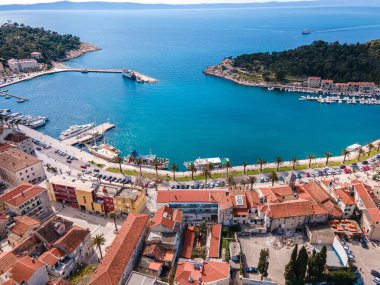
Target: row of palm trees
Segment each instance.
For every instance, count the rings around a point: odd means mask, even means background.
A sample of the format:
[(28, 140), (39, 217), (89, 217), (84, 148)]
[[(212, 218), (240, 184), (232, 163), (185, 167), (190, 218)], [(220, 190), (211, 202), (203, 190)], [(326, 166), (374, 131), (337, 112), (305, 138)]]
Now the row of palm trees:
[[(378, 142), (375, 147), (374, 143), (369, 143), (366, 148), (367, 153), (362, 146), (356, 151), (358, 155), (356, 160), (360, 161), (361, 157), (365, 154), (370, 155), (371, 151), (375, 149), (380, 152), (380, 142)], [(202, 168), (201, 173), (205, 178), (207, 184), (207, 178), (211, 177), (211, 173), (214, 167), (211, 163)], [(194, 175), (198, 170), (193, 163), (188, 166), (188, 171), (190, 171), (192, 180), (194, 180)], [(256, 161), (259, 168), (261, 174), (263, 171), (263, 166), (268, 163), (264, 159), (260, 158)], [(278, 173), (283, 162), (282, 157), (277, 156), (275, 159), (276, 169)], [(229, 171), (232, 166), (229, 160), (223, 165), (226, 170), (226, 178), (230, 177)], [(346, 149), (342, 151), (343, 159), (343, 164), (345, 164), (347, 158), (351, 152)], [(308, 163), (308, 167), (311, 168), (312, 160), (317, 157), (313, 154), (307, 154)], [(299, 165), (299, 161), (297, 157), (292, 157), (291, 161), (292, 163), (292, 169), (294, 170), (297, 165)], [(170, 168), (173, 173), (174, 180), (176, 179), (175, 176), (178, 169), (177, 164), (173, 163)], [(327, 166), (331, 157), (334, 156), (329, 152), (325, 152), (324, 155), (326, 159), (325, 164)], [(246, 175), (246, 171), (248, 164), (246, 161), (242, 161), (243, 170), (243, 174)], [(274, 180), (279, 181), (275, 179), (272, 173), (273, 178), (272, 182)]]

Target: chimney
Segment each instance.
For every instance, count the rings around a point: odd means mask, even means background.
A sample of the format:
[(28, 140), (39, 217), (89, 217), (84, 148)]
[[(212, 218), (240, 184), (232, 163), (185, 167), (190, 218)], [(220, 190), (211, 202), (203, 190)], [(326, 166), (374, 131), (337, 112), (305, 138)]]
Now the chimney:
[(34, 264), (35, 263), (35, 259), (33, 257), (32, 259), (32, 263)]
[(23, 197), (25, 196), (24, 191), (22, 191), (21, 194)]

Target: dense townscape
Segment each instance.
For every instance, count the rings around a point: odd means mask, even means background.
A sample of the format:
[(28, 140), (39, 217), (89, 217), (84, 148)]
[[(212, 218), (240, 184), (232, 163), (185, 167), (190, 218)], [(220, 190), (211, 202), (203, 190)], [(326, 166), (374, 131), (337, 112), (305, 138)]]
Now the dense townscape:
[[(108, 123), (97, 126), (93, 123), (72, 126), (54, 138), (36, 130), (47, 123), (48, 117), (24, 115), (1, 108), (0, 116), (0, 283), (6, 285), (64, 285), (68, 284), (111, 285), (187, 285), (191, 284), (218, 285), (334, 284), (343, 285), (380, 284), (380, 209), (380, 140), (348, 146), (337, 157), (328, 151), (320, 159), (311, 153), (303, 159), (292, 157), (288, 162), (277, 156), (272, 163), (259, 158), (253, 165), (245, 161), (234, 167), (228, 158), (200, 158), (182, 163), (187, 171), (181, 171), (180, 166), (166, 158), (153, 155), (141, 155), (135, 150), (125, 157), (110, 143), (99, 143), (115, 125)], [(378, 68), (370, 55), (379, 49), (376, 41), (363, 45), (344, 45), (321, 42), (282, 53), (244, 55), (234, 59), (226, 59), (222, 65), (209, 69), (209, 74), (223, 77), (230, 67), (254, 70), (259, 61), (258, 73), (269, 72), (279, 80), (289, 76), (311, 75), (297, 85), (298, 91), (333, 95), (369, 97), (378, 95)], [(0, 27), (0, 51), (8, 50), (0, 69), (3, 84), (10, 84), (44, 69), (46, 63), (82, 55), (79, 38), (16, 24), (6, 24)], [(310, 58), (323, 57), (322, 51), (330, 57), (352, 62), (351, 53), (357, 52), (363, 69), (355, 70), (348, 76), (349, 68), (333, 73), (324, 65), (311, 70), (292, 64), (308, 53)], [(7, 45), (17, 40), (22, 49), (10, 50)], [(10, 99), (13, 95), (1, 89), (0, 96)], [(122, 70), (122, 75), (131, 79), (132, 70)], [(278, 69), (278, 62), (289, 74)], [(270, 88), (287, 88), (272, 85), (264, 86)], [(17, 97), (19, 104), (28, 100)], [(363, 73), (368, 66), (372, 73)], [(308, 94), (303, 100), (312, 100)], [(49, 45), (39, 44), (41, 39)]]

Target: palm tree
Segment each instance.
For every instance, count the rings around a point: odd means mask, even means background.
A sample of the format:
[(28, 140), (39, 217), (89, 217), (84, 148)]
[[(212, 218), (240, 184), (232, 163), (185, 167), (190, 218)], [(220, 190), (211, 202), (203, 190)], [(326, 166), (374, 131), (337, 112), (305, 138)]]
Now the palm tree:
[(211, 174), (211, 171), (208, 164), (207, 166), (205, 166), (202, 170), (202, 174), (204, 175), (205, 179), (205, 184), (207, 184), (207, 180), (209, 176), (210, 178)]
[(260, 158), (259, 158), (257, 162), (258, 165), (259, 163), (260, 169), (260, 173), (262, 173), (263, 164), (267, 163), (266, 162), (266, 161)]
[(231, 176), (228, 176), (227, 178), (227, 182), (229, 186), (230, 190), (235, 183), (235, 179)]
[(324, 154), (326, 158), (326, 167), (328, 164), (329, 158), (333, 157), (331, 156), (333, 155), (329, 152), (327, 152)]
[(350, 151), (346, 149), (345, 148), (342, 152), (342, 155), (344, 155), (343, 164), (345, 164), (346, 158), (350, 153)]
[(311, 167), (311, 163), (312, 159), (315, 159), (315, 155), (311, 154), (308, 154), (307, 159), (308, 157), (309, 161), (308, 167), (310, 168)]
[(214, 170), (214, 165), (210, 162), (207, 166), (209, 171), (210, 171)]
[(229, 160), (227, 160), (224, 165), (225, 168), (226, 166), (226, 172), (228, 178), (229, 175), (229, 169), (231, 166), (231, 164)]
[(197, 169), (194, 164), (195, 163), (191, 163), (188, 167), (188, 170), (192, 172), (191, 173), (192, 180), (194, 180), (194, 173), (198, 172), (197, 171)]
[(240, 182), (243, 187), (243, 190), (245, 190), (245, 187), (247, 183), (246, 179), (243, 178)]
[(116, 235), (118, 233), (118, 229), (116, 219), (116, 212), (114, 212), (110, 214), (110, 217), (113, 218), (114, 222), (115, 230)]
[(370, 142), (367, 146), (368, 154), (367, 155), (369, 156), (371, 152), (374, 148), (374, 145), (371, 143)]
[(125, 173), (124, 175), (122, 168), (122, 165), (121, 165), (123, 161), (123, 158), (119, 156), (117, 157), (115, 162), (119, 164), (119, 170), (121, 174), (125, 177)]
[(171, 165), (171, 169), (173, 173), (173, 177), (175, 181), (176, 180), (176, 176), (175, 175), (178, 170), (178, 167), (176, 163), (172, 163)]
[(357, 150), (358, 154), (358, 159), (357, 157), (358, 161), (360, 161), (360, 158), (363, 153), (364, 153), (364, 149), (361, 147)]
[(272, 187), (273, 186), (275, 185), (273, 184), (279, 180), (278, 176), (276, 172), (272, 171), (269, 175), (269, 178), (272, 183)]
[(251, 191), (253, 189), (253, 185), (256, 183), (257, 179), (255, 176), (249, 176), (249, 182)]
[(142, 176), (142, 171), (143, 159), (140, 157), (138, 157), (135, 161), (136, 164), (139, 168), (140, 172), (140, 176)]
[(152, 165), (155, 169), (157, 181), (159, 179), (158, 172), (158, 168), (161, 164), (157, 158), (154, 158), (152, 162), (151, 163), (151, 167)]
[(278, 156), (277, 156), (275, 160), (275, 162), (277, 165), (277, 171), (279, 171), (280, 165), (282, 162), (282, 158)]
[(245, 176), (246, 172), (246, 168), (248, 164), (246, 161), (243, 161), (242, 163), (243, 169), (243, 173)]
[(97, 236), (93, 237), (91, 242), (93, 247), (98, 247), (101, 259), (103, 258), (102, 253), (102, 251), (101, 246), (105, 244), (105, 239), (103, 234), (99, 234), (101, 235), (95, 235)]
[(296, 164), (298, 164), (298, 160), (297, 157), (292, 157), (292, 163), (293, 163), (292, 168), (294, 171)]

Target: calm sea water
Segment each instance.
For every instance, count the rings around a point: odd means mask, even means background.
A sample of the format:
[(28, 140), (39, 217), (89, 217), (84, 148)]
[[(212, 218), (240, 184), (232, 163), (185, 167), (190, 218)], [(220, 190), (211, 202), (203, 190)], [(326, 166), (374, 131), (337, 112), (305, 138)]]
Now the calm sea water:
[[(258, 8), (254, 9), (142, 11), (16, 11), (0, 13), (0, 22), (11, 19), (20, 23), (77, 35), (83, 40), (99, 46), (103, 49), (71, 61), (68, 65), (82, 67), (116, 68), (129, 67), (157, 78), (158, 84), (137, 84), (119, 75), (67, 73), (46, 76), (9, 87), (10, 92), (30, 98), (29, 102), (19, 105), (13, 100), (0, 100), (0, 108), (10, 108), (21, 113), (49, 116), (50, 121), (42, 130), (48, 134), (57, 137), (61, 131), (73, 124), (112, 121), (118, 127), (109, 133), (108, 139), (126, 154), (134, 148), (142, 153), (152, 152), (167, 157), (178, 164), (199, 157), (230, 157), (234, 164), (240, 164), (244, 160), (253, 163), (260, 157), (271, 161), (278, 155), (287, 160), (296, 155), (300, 160), (310, 153), (321, 155), (327, 151), (337, 154), (348, 145), (358, 142), (364, 143), (380, 137), (380, 106), (321, 105), (316, 103), (299, 101), (297, 94), (276, 92), (240, 86), (224, 80), (203, 75), (202, 71), (206, 66), (217, 63), (225, 57), (251, 52), (289, 49), (321, 39), (329, 41), (354, 42), (364, 42), (380, 37), (380, 8), (294, 8), (290, 9)], [(306, 27), (314, 32), (308, 36), (302, 36), (301, 32)]]

